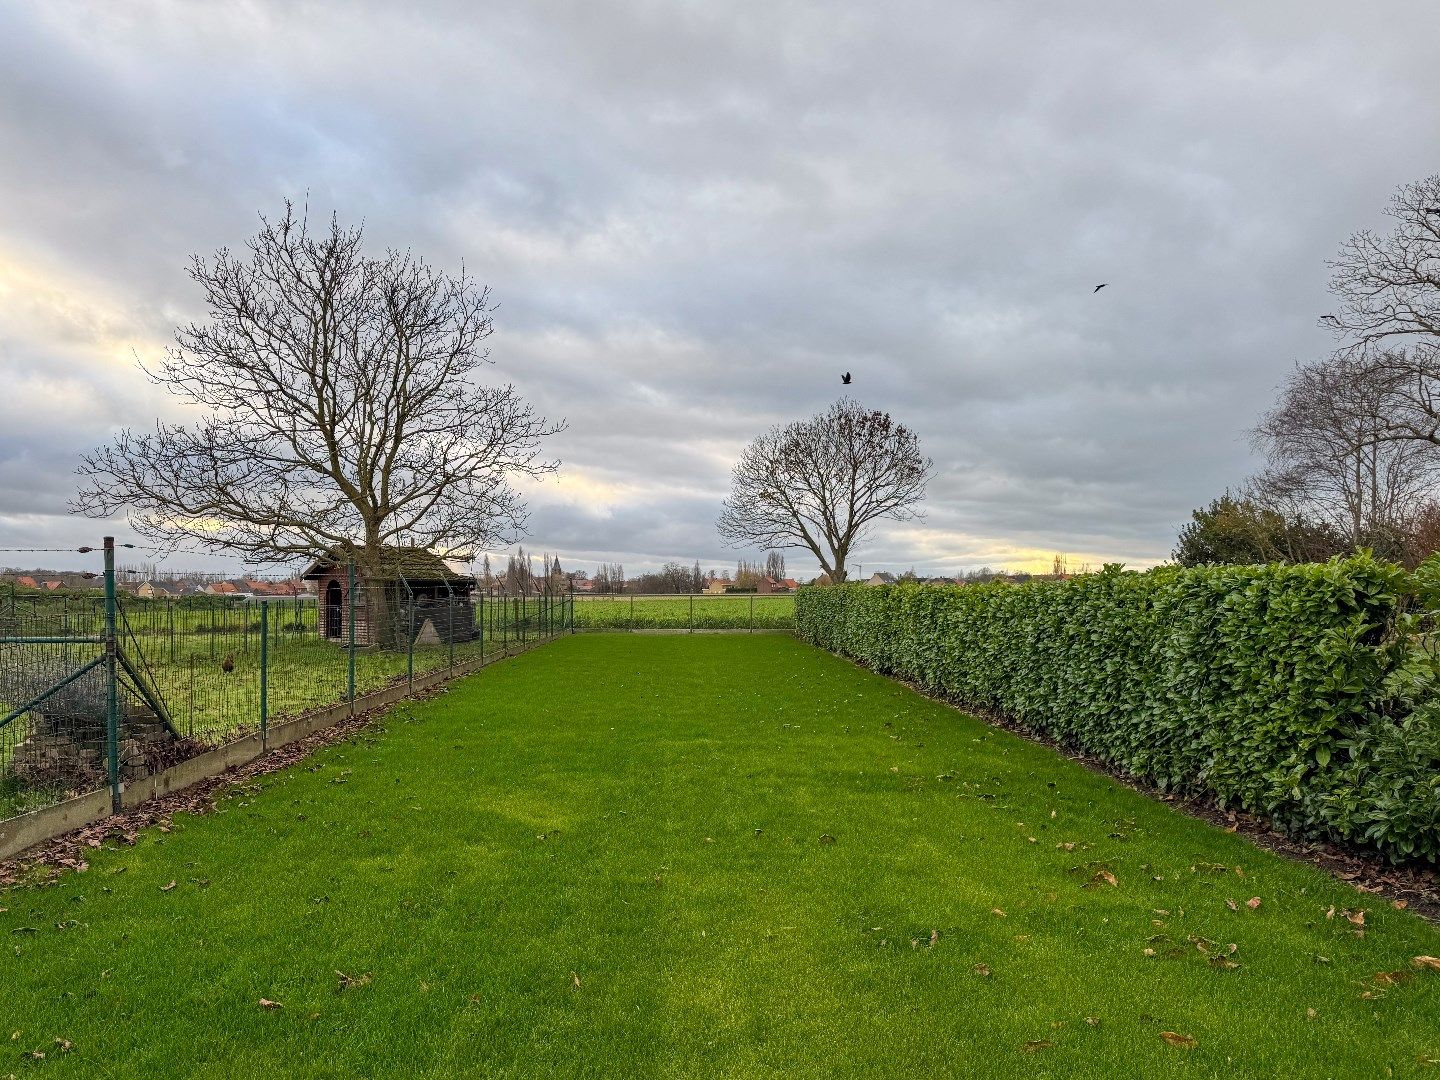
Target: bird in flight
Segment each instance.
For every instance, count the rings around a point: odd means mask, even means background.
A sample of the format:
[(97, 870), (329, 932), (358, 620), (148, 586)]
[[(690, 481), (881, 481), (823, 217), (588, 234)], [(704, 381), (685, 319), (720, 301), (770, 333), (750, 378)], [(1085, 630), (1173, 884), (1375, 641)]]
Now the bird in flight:
[(1108, 283), (1103, 283), (1095, 286), (1091, 294), (1096, 293), (1106, 287), (1107, 287)]
[(846, 385), (850, 385), (852, 381), (851, 373), (847, 371), (842, 376), (842, 384)]

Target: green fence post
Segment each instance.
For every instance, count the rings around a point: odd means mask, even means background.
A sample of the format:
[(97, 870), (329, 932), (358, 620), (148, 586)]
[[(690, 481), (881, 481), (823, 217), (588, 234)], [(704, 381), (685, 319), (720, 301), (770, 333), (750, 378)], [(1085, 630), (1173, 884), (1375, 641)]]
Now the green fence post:
[(117, 609), (115, 575), (115, 553), (114, 538), (106, 535), (103, 539), (105, 613), (104, 617), (105, 657), (107, 692), (106, 753), (113, 812), (118, 813), (122, 808), (122, 786), (119, 773), (119, 701), (117, 679)]
[(454, 665), (455, 621), (454, 598), (453, 586), (447, 584), (448, 610), (447, 629), (447, 642), (448, 646), (447, 665), (453, 671)]
[(260, 726), (262, 749), (268, 749), (268, 669), (269, 647), (269, 605), (266, 600), (260, 599)]
[(354, 707), (356, 692), (356, 647), (355, 602), (356, 576), (355, 566), (352, 560), (348, 565), (348, 584), (346, 600), (349, 611), (347, 654), (348, 652), (347, 699), (350, 704), (350, 715), (354, 715)]
[(415, 598), (412, 592), (409, 602), (407, 668), (408, 696), (413, 697), (414, 691), (414, 678), (415, 632)]

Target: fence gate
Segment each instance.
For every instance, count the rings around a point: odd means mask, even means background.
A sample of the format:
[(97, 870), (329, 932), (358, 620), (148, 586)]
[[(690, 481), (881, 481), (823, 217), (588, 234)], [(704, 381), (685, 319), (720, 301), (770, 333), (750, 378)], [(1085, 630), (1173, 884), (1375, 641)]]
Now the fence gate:
[(47, 806), (64, 798), (108, 787), (115, 810), (120, 808), (124, 781), (142, 777), (166, 765), (178, 734), (133, 633), (129, 631), (116, 600), (114, 539), (104, 538), (104, 595), (10, 596), (0, 611), (0, 812), (0, 818)]

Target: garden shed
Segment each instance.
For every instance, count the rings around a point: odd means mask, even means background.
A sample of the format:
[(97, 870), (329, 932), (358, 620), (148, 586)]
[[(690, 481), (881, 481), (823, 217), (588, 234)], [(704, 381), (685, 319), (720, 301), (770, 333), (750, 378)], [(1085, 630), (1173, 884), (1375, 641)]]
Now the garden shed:
[[(478, 635), (472, 593), (477, 579), (455, 568), (443, 558), (426, 548), (386, 545), (380, 557), (381, 571), (367, 575), (357, 568), (354, 603), (355, 639), (358, 646), (402, 644), (412, 639), (421, 645), (471, 641)], [(316, 585), (320, 637), (342, 643), (348, 642), (352, 603), (349, 563), (336, 551), (316, 559), (301, 576)]]

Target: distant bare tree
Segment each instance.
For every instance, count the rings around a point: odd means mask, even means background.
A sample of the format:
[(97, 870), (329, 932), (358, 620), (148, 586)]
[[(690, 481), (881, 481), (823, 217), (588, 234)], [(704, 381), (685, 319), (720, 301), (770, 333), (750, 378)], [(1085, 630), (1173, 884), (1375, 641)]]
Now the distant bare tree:
[(765, 575), (777, 581), (786, 579), (786, 564), (783, 552), (776, 550), (767, 552), (765, 568)]
[(1289, 518), (1314, 518), (1335, 525), (1353, 548), (1370, 547), (1387, 557), (1402, 557), (1405, 530), (1440, 476), (1440, 446), (1422, 441), (1392, 438), (1393, 392), (1389, 380), (1376, 378), (1371, 361), (1342, 355), (1331, 360), (1297, 367), (1283, 384), (1280, 400), (1252, 432), (1253, 441), (1269, 458), (1269, 468), (1249, 484), (1248, 495)]
[(732, 472), (732, 489), (718, 522), (719, 533), (730, 545), (809, 549), (833, 582), (845, 581), (847, 558), (877, 520), (907, 520), (919, 516), (916, 507), (923, 498), (933, 464), (920, 453), (917, 435), (884, 412), (867, 410), (851, 399), (842, 399), (825, 412), (810, 419), (776, 427), (753, 440)]
[(601, 564), (593, 577), (594, 585), (594, 592), (601, 594), (616, 594), (624, 592), (626, 583), (625, 572), (623, 566), (618, 564)]
[(356, 561), (367, 580), (382, 573), (387, 545), (405, 544), (464, 554), (520, 533), (525, 507), (509, 478), (549, 473), (555, 466), (538, 458), (540, 440), (557, 431), (507, 386), (481, 386), (472, 378), (489, 357), (480, 344), (492, 333), (490, 293), (466, 276), (439, 272), (407, 251), (365, 255), (360, 228), (342, 228), (335, 219), (315, 233), (288, 203), (280, 220), (262, 219), (262, 229), (240, 255), (222, 249), (210, 260), (195, 256), (188, 269), (210, 309), (207, 323), (185, 325), (151, 379), (203, 414), (194, 424), (159, 423), (152, 432), (123, 431), (108, 445), (85, 456), (80, 472), (88, 479), (75, 508), (100, 517), (125, 509), (138, 533), (162, 546), (189, 544), (262, 562), (334, 552)]

